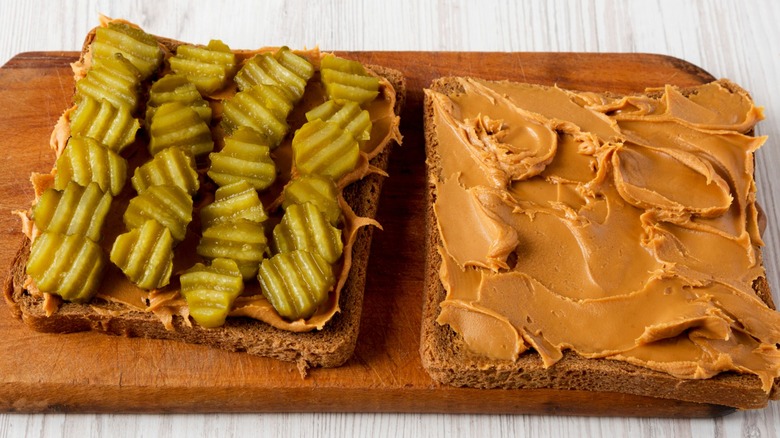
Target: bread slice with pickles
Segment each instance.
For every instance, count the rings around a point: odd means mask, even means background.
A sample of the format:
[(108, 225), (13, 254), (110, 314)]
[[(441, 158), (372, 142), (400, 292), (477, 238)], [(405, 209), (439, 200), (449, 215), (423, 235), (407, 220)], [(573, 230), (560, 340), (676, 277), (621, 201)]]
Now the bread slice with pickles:
[(117, 335), (175, 340), (296, 362), (302, 373), (311, 366), (338, 367), (352, 355), (358, 333), (374, 218), (391, 148), (401, 141), (398, 116), (406, 93), (401, 72), (310, 50), (298, 51), (283, 47), (236, 51), (216, 39), (203, 47), (150, 35), (129, 22), (101, 17), (101, 25), (88, 34), (79, 60), (72, 65), (76, 82), (72, 107), (65, 110), (50, 138), (57, 163), (50, 173), (31, 177), (36, 194), (30, 211), (19, 212), (25, 235), (3, 290), (14, 315), (37, 331), (62, 333), (93, 330)]

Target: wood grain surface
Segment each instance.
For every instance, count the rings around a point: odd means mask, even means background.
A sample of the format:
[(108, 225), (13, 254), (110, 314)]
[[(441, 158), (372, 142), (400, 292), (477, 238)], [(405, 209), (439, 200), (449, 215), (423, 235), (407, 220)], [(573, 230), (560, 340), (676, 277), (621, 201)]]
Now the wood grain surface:
[[(732, 411), (724, 407), (609, 393), (545, 390), (477, 390), (444, 386), (434, 383), (423, 370), (418, 355), (424, 268), (424, 192), (426, 185), (422, 130), (422, 90), (434, 78), (454, 74), (555, 84), (574, 89), (629, 93), (670, 82), (684, 87), (712, 80), (709, 74), (685, 61), (663, 56), (634, 54), (399, 52), (341, 52), (344, 56), (401, 70), (408, 80), (408, 97), (402, 115), (403, 146), (393, 153), (378, 218), (385, 231), (377, 233), (371, 255), (360, 335), (354, 357), (344, 366), (334, 369), (315, 369), (303, 380), (293, 364), (181, 343), (81, 333), (61, 335), (35, 333), (10, 316), (7, 308), (0, 311), (0, 350), (13, 353), (0, 362), (0, 410), (25, 412), (70, 411), (105, 412), (421, 412), (522, 413), (577, 415), (680, 416), (718, 416)], [(51, 168), (54, 156), (47, 143), (51, 128), (72, 97), (73, 83), (68, 65), (78, 57), (74, 52), (36, 52), (17, 55), (0, 70), (0, 108), (16, 108), (12, 116), (0, 120), (0, 132), (13, 134), (0, 140), (6, 159), (15, 164), (0, 176), (0, 189), (7, 210), (25, 209), (33, 196), (27, 180), (31, 171), (46, 172)], [(0, 266), (8, 266), (21, 239), (18, 219), (7, 213), (0, 216)]]

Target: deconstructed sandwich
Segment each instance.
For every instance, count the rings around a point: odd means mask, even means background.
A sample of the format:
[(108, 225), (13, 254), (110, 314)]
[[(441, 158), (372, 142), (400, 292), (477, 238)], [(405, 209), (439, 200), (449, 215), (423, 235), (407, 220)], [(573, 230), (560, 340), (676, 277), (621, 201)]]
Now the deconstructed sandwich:
[(763, 220), (755, 198), (754, 153), (767, 139), (750, 135), (763, 114), (745, 90), (726, 80), (685, 89), (669, 86), (629, 96), (570, 91), (562, 88), (449, 76), (435, 81), (425, 95), (426, 156), (429, 171), (428, 248), (421, 353), (424, 366), (435, 380), (452, 385), (485, 388), (551, 388), (618, 392), (755, 409), (778, 397), (780, 315), (774, 308), (761, 256)]
[(201, 47), (149, 35), (131, 23), (105, 18), (87, 37), (80, 59), (72, 65), (76, 81), (73, 106), (64, 112), (50, 139), (57, 158), (52, 173), (32, 176), (36, 196), (29, 211), (21, 212), (25, 237), (5, 287), (5, 297), (15, 314), (35, 329), (48, 332), (99, 331), (124, 335), (177, 340), (297, 362), (302, 374), (309, 366), (339, 366), (352, 355), (358, 332), (372, 227), (391, 146), (401, 140), (398, 115), (406, 90), (401, 72), (379, 66), (368, 66), (316, 50), (296, 51), (284, 47), (235, 52), (217, 39)]

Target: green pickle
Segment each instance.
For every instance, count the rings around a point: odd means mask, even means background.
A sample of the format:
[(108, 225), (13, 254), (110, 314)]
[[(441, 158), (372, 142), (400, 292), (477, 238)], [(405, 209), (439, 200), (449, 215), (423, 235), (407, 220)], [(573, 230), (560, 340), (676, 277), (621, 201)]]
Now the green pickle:
[(292, 141), (293, 158), (295, 166), (299, 173), (306, 175), (313, 174), (323, 175), (337, 180), (354, 169), (358, 163), (360, 152), (358, 143), (351, 134), (336, 124), (316, 119), (304, 124), (295, 134)]
[(341, 230), (331, 225), (326, 216), (313, 204), (308, 202), (303, 204), (294, 204), (287, 207), (280, 223), (273, 229), (272, 238), (273, 247), (277, 253), (285, 253), (297, 250), (306, 250), (319, 254), (327, 263), (335, 263), (341, 256), (343, 249), (343, 244), (341, 238)]
[(215, 258), (209, 267), (198, 262), (180, 276), (181, 292), (187, 302), (190, 314), (199, 325), (208, 328), (214, 328), (222, 326), (236, 298), (242, 293), (244, 285), (241, 273), (235, 261), (222, 258)]
[(194, 160), (190, 154), (178, 147), (169, 147), (154, 155), (153, 159), (136, 168), (130, 182), (139, 195), (151, 186), (168, 185), (176, 185), (191, 196), (195, 194), (200, 186)]
[(148, 78), (160, 67), (164, 55), (155, 38), (138, 28), (124, 23), (114, 22), (105, 27), (100, 27), (96, 29), (95, 37), (90, 46), (90, 50), (93, 65), (101, 65), (104, 60), (112, 58), (116, 53), (120, 54), (137, 68), (141, 75), (142, 80)]
[(170, 74), (163, 77), (157, 81), (151, 86), (147, 103), (146, 118), (147, 125), (150, 123), (153, 116), (159, 106), (169, 102), (178, 102), (193, 109), (207, 125), (211, 122), (212, 114), (212, 110), (209, 104), (201, 95), (193, 83), (187, 80), (186, 76), (174, 74)]
[(200, 211), (201, 225), (204, 230), (219, 223), (229, 222), (239, 219), (244, 219), (259, 223), (265, 221), (268, 217), (256, 190), (246, 181), (238, 181), (238, 182), (221, 187), (215, 191), (215, 201), (203, 207)]
[(372, 123), (368, 111), (361, 108), (356, 102), (346, 101), (339, 103), (333, 100), (329, 100), (307, 112), (306, 117), (308, 121), (319, 119), (326, 122), (334, 123), (347, 131), (357, 140), (362, 144), (370, 138)]
[(100, 281), (105, 263), (105, 256), (100, 246), (83, 235), (77, 234), (67, 235), (55, 232), (44, 232), (36, 238), (32, 245), (26, 269), (27, 274), (34, 280), (35, 284), (40, 291), (60, 295), (65, 301), (82, 302), (87, 302), (96, 294)]
[(265, 139), (255, 131), (249, 128), (241, 127), (230, 136), (225, 138), (225, 144), (221, 152), (209, 154), (211, 164), (207, 175), (220, 186), (231, 184), (242, 180), (247, 181), (255, 190), (262, 190), (270, 186), (276, 178), (276, 166), (270, 155), (270, 147), (264, 144)]
[(95, 242), (100, 241), (102, 228), (112, 202), (112, 198), (110, 194), (101, 190), (97, 183), (91, 183), (83, 187), (71, 181), (62, 189), (51, 188), (44, 191), (32, 209), (32, 218), (37, 228), (44, 232), (53, 232), (68, 235), (79, 234)]
[(269, 259), (265, 259), (259, 267), (258, 278), (263, 294), (282, 317), (294, 321), (312, 316), (320, 305), (327, 301), (329, 292), (335, 284), (335, 277), (331, 266), (318, 254), (303, 250), (286, 253), (278, 254)]
[(198, 115), (193, 109), (178, 102), (168, 102), (159, 107), (152, 118), (149, 129), (150, 133), (149, 152), (154, 155), (167, 148), (174, 147), (180, 147), (196, 158), (212, 151), (214, 146), (209, 127)]
[(375, 99), (378, 94), (379, 86), (379, 78), (371, 76), (359, 62), (340, 58), (333, 55), (327, 55), (322, 58), (321, 65), (321, 80), (330, 99), (353, 101), (362, 105)]
[(314, 73), (314, 68), (308, 60), (295, 54), (288, 47), (283, 47), (274, 54), (266, 53), (257, 55), (245, 63), (235, 77), (235, 81), (241, 91), (258, 84), (278, 86), (291, 102), (297, 102), (302, 98), (307, 83)]
[(153, 219), (170, 230), (171, 235), (178, 243), (184, 239), (188, 225), (191, 221), (193, 204), (192, 198), (184, 190), (177, 186), (167, 185), (151, 186), (142, 193), (131, 199), (123, 216), (124, 222), (128, 229), (138, 228), (144, 225), (149, 219)]
[(92, 66), (87, 72), (86, 76), (77, 81), (75, 99), (77, 103), (83, 97), (88, 97), (98, 100), (105, 100), (111, 103), (115, 108), (126, 107), (132, 112), (137, 108), (139, 101), (140, 73), (133, 65), (120, 54), (116, 54), (111, 58), (104, 59), (100, 64)]
[(341, 217), (342, 211), (338, 201), (339, 191), (335, 183), (330, 178), (313, 175), (304, 175), (293, 180), (285, 186), (282, 206), (286, 209), (291, 205), (309, 202), (316, 206), (327, 218), (331, 225), (337, 225)]
[(171, 57), (169, 61), (171, 68), (175, 73), (183, 75), (194, 84), (201, 94), (209, 95), (227, 86), (233, 78), (237, 65), (236, 58), (228, 46), (218, 40), (211, 40), (207, 46), (202, 47), (187, 45), (182, 45), (177, 48), (175, 56)]
[(278, 87), (270, 85), (258, 84), (235, 94), (232, 98), (223, 102), (222, 125), (226, 133), (230, 135), (241, 127), (247, 127), (255, 130), (266, 138), (269, 146), (273, 148), (279, 145), (289, 129), (286, 119), (293, 106), (291, 102), (283, 95)]
[(227, 258), (235, 261), (244, 280), (248, 280), (254, 277), (257, 273), (258, 266), (263, 259), (267, 248), (267, 240), (265, 236), (263, 224), (245, 219), (238, 219), (233, 221), (221, 222), (204, 229), (201, 239), (196, 250), (198, 255), (208, 259)]
[(149, 290), (164, 287), (169, 283), (173, 265), (173, 246), (174, 242), (169, 229), (155, 220), (151, 219), (144, 222), (140, 227), (132, 229), (128, 232), (118, 236), (113, 245), (110, 254), (110, 260), (121, 269), (131, 282), (143, 289)]
[(71, 135), (92, 138), (104, 145), (114, 152), (119, 153), (126, 147), (135, 141), (136, 134), (140, 127), (139, 121), (134, 118), (129, 108), (124, 106), (116, 107), (106, 100), (97, 100), (90, 97), (80, 99), (75, 110), (70, 116), (70, 123)]
[(86, 137), (70, 137), (64, 150), (56, 162), (55, 188), (62, 191), (72, 180), (82, 186), (86, 186), (92, 182), (97, 183), (101, 190), (106, 191), (115, 196), (121, 192), (125, 184), (127, 176), (127, 164), (125, 159), (94, 139)]

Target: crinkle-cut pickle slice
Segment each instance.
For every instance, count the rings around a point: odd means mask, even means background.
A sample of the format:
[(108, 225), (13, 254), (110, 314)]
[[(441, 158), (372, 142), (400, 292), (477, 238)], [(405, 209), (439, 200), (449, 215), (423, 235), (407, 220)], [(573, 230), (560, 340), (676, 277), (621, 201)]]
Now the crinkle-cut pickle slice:
[(279, 145), (289, 129), (286, 119), (292, 107), (292, 103), (285, 98), (278, 87), (269, 85), (259, 84), (235, 94), (231, 99), (223, 101), (222, 125), (228, 136), (242, 126), (253, 129), (267, 139), (267, 144), (273, 148)]
[(112, 57), (104, 59), (99, 65), (92, 66), (87, 72), (86, 76), (77, 81), (75, 99), (77, 103), (84, 97), (88, 97), (99, 100), (106, 100), (116, 107), (126, 106), (132, 113), (137, 108), (139, 101), (140, 73), (133, 65), (120, 54), (116, 54)]
[(199, 325), (208, 328), (213, 328), (222, 326), (236, 298), (242, 293), (244, 285), (241, 273), (235, 261), (222, 258), (215, 258), (209, 266), (197, 263), (180, 276), (181, 292), (187, 302), (190, 314)]
[(334, 123), (349, 132), (354, 138), (360, 142), (366, 142), (370, 137), (372, 125), (369, 112), (361, 108), (358, 103), (350, 101), (343, 101), (340, 103), (333, 100), (329, 100), (305, 113), (308, 121), (319, 119), (326, 122)]
[(112, 202), (112, 196), (107, 192), (103, 192), (97, 184), (93, 182), (84, 187), (71, 181), (62, 189), (52, 188), (45, 190), (32, 209), (32, 218), (37, 228), (44, 232), (54, 232), (66, 235), (80, 234), (95, 242), (100, 241), (102, 228)]
[(208, 175), (218, 186), (223, 186), (244, 180), (257, 190), (262, 190), (270, 186), (276, 178), (276, 165), (270, 155), (270, 147), (265, 144), (266, 140), (254, 130), (246, 127), (241, 127), (230, 136), (225, 138), (225, 145), (219, 153), (211, 153), (209, 156), (211, 163)]
[(93, 65), (101, 65), (105, 59), (110, 59), (118, 52), (136, 67), (140, 73), (142, 80), (148, 78), (160, 67), (164, 55), (155, 38), (139, 28), (124, 23), (112, 22), (106, 27), (97, 27), (95, 37), (90, 46)]
[(303, 250), (278, 254), (269, 259), (265, 259), (259, 267), (258, 278), (263, 294), (282, 317), (292, 321), (307, 318), (314, 314), (319, 306), (327, 300), (329, 292), (335, 284), (335, 278), (331, 266), (318, 254)]
[(200, 185), (193, 157), (179, 147), (169, 147), (154, 155), (153, 159), (136, 168), (130, 182), (139, 195), (151, 186), (168, 185), (176, 185), (191, 196), (196, 193)]
[(207, 125), (211, 122), (212, 114), (212, 110), (209, 104), (201, 95), (193, 83), (190, 82), (185, 76), (176, 74), (170, 74), (163, 77), (157, 81), (151, 86), (147, 103), (146, 120), (148, 125), (151, 121), (152, 117), (158, 107), (166, 103), (173, 102), (178, 102), (193, 109)]
[(299, 101), (302, 97), (307, 83), (314, 73), (314, 68), (309, 61), (295, 54), (286, 47), (282, 47), (274, 54), (266, 53), (257, 55), (245, 63), (236, 75), (235, 80), (240, 90), (246, 89), (258, 84), (274, 85), (279, 87), (289, 100), (293, 103)]
[(362, 104), (369, 102), (375, 99), (378, 94), (379, 86), (379, 79), (367, 73), (362, 64), (358, 62), (337, 57), (333, 55), (325, 55), (321, 61), (321, 79), (323, 84), (330, 99), (352, 101)]
[(205, 229), (196, 250), (197, 254), (207, 259), (228, 258), (236, 262), (243, 278), (247, 280), (253, 278), (257, 273), (258, 266), (263, 259), (267, 248), (267, 241), (262, 224), (244, 219), (239, 219), (231, 221), (218, 223)]
[(306, 175), (311, 174), (323, 175), (337, 180), (354, 169), (357, 164), (360, 152), (358, 143), (351, 134), (334, 123), (327, 122), (317, 119), (303, 125), (295, 134), (292, 141), (293, 156), (295, 167), (299, 173)]
[(106, 191), (115, 196), (121, 192), (125, 184), (127, 176), (127, 163), (125, 159), (94, 139), (86, 137), (70, 137), (64, 150), (56, 162), (56, 171), (54, 187), (59, 190), (64, 190), (71, 180), (82, 186), (86, 186), (92, 182), (97, 183), (101, 190)]
[(149, 219), (153, 219), (170, 230), (170, 234), (178, 243), (184, 239), (187, 227), (192, 218), (192, 212), (193, 204), (192, 199), (184, 190), (177, 186), (167, 185), (151, 186), (142, 193), (131, 199), (123, 216), (124, 223), (129, 229), (142, 227)]
[(297, 204), (312, 203), (326, 216), (331, 225), (337, 226), (342, 213), (338, 200), (339, 191), (332, 179), (316, 175), (303, 175), (294, 179), (285, 186), (282, 206), (286, 210), (290, 205)]
[(265, 221), (268, 217), (256, 190), (246, 181), (242, 180), (232, 184), (221, 187), (215, 191), (215, 201), (203, 207), (200, 211), (201, 224), (204, 229), (208, 228), (216, 224), (240, 219), (244, 219), (259, 223)]
[(312, 203), (307, 202), (303, 204), (293, 204), (286, 209), (281, 221), (273, 230), (272, 237), (273, 247), (276, 252), (283, 253), (299, 250), (306, 250), (319, 254), (327, 263), (335, 263), (341, 256), (343, 249), (343, 244), (341, 238), (341, 230), (331, 225), (324, 214)]
[(149, 290), (163, 287), (169, 283), (172, 270), (173, 249), (174, 241), (169, 229), (151, 218), (138, 227), (118, 236), (113, 245), (110, 254), (110, 261), (120, 268), (130, 281), (143, 289)]
[(194, 84), (201, 94), (209, 95), (225, 87), (233, 78), (237, 65), (235, 55), (228, 46), (218, 40), (211, 40), (206, 47), (187, 45), (182, 45), (177, 48), (175, 56), (171, 57), (169, 61), (171, 68), (175, 73), (183, 75)]
[(87, 302), (96, 294), (105, 262), (103, 252), (99, 245), (81, 234), (66, 235), (54, 232), (44, 232), (36, 238), (32, 245), (26, 271), (34, 281), (39, 291), (60, 295), (65, 301), (82, 302)]
[(149, 152), (154, 155), (167, 148), (174, 147), (180, 147), (196, 158), (212, 151), (214, 147), (213, 141), (209, 127), (192, 108), (186, 106), (179, 102), (170, 102), (162, 105), (158, 108), (151, 120), (150, 131)]
[(77, 107), (70, 116), (70, 123), (71, 135), (92, 138), (106, 146), (113, 151), (119, 153), (126, 147), (134, 142), (140, 123), (126, 106), (116, 107), (106, 100), (96, 100), (90, 97), (84, 97), (77, 103)]

